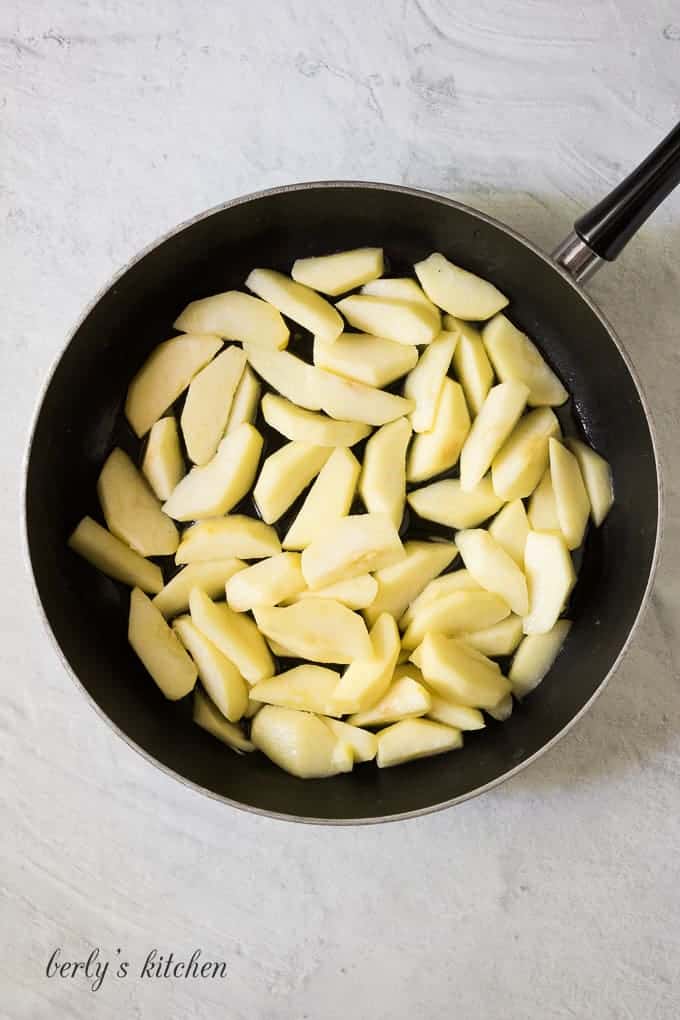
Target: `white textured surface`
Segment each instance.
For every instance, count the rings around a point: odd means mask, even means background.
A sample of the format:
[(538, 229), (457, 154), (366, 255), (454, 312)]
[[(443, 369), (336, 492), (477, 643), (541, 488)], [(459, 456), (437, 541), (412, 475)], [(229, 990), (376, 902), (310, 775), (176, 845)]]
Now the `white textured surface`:
[[(670, 200), (616, 265), (596, 279), (591, 290), (618, 328), (646, 385), (666, 455), (668, 507), (665, 554), (651, 608), (624, 665), (584, 722), (541, 762), (489, 796), (440, 815), (378, 828), (338, 829), (293, 826), (233, 812), (195, 795), (151, 768), (99, 721), (62, 668), (41, 628), (22, 558), (19, 503), (22, 452), (39, 386), (83, 305), (130, 255), (183, 218), (239, 193), (293, 180), (344, 177), (403, 182), (468, 199), (551, 247), (577, 213), (608, 189), (677, 120), (680, 14), (676, 0), (590, 0), (393, 0), (233, 0), (146, 0), (6, 0), (0, 13), (3, 249), (0, 403), (2, 419), (0, 726), (0, 1015), (4, 1018), (247, 1018), (251, 1020), (474, 1017), (513, 1018), (675, 1019), (680, 1011), (677, 850), (680, 839), (678, 655), (680, 584), (679, 458), (680, 200)], [(196, 946), (229, 964), (224, 983), (108, 979), (96, 994), (79, 981), (46, 981), (44, 964), (56, 944), (78, 958), (94, 945), (138, 962), (152, 946), (187, 954)]]

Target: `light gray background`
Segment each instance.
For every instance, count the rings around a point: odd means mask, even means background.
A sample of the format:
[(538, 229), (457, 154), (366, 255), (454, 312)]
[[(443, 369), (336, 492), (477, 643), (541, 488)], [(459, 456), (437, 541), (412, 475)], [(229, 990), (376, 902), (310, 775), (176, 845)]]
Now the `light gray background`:
[[(101, 723), (65, 672), (41, 628), (23, 558), (20, 519), (23, 451), (39, 387), (84, 304), (131, 255), (182, 219), (240, 193), (290, 181), (335, 177), (401, 182), (466, 199), (505, 220), (548, 248), (566, 232), (574, 216), (619, 180), (679, 117), (680, 12), (676, 1), (446, 0), (232, 0), (145, 0), (5, 0), (0, 17), (2, 151), (1, 528), (0, 849), (0, 1015), (7, 1018), (246, 1018), (250, 1020), (417, 1018), (670, 1018), (678, 1016), (679, 886), (678, 604), (680, 597), (678, 434), (680, 286), (680, 199), (669, 201), (622, 258), (592, 284), (592, 293), (618, 328), (646, 386), (665, 451), (668, 511), (664, 557), (651, 607), (624, 664), (585, 721), (534, 767), (485, 798), (421, 820), (374, 828), (336, 829), (295, 826), (237, 813), (192, 793), (150, 767)], [(152, 946), (186, 955), (196, 946), (230, 965), (225, 983), (111, 980), (94, 996), (82, 982), (46, 981), (44, 964), (56, 944), (78, 958), (94, 945), (138, 963)]]

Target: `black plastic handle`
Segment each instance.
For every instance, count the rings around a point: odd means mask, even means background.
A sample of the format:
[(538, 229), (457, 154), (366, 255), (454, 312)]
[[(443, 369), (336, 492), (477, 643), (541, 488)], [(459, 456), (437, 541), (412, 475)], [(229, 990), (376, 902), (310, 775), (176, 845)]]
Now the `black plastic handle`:
[(680, 182), (680, 123), (678, 123), (656, 148), (634, 171), (600, 202), (576, 221), (574, 228), (579, 237), (600, 257), (610, 261), (614, 260), (632, 237), (655, 209)]

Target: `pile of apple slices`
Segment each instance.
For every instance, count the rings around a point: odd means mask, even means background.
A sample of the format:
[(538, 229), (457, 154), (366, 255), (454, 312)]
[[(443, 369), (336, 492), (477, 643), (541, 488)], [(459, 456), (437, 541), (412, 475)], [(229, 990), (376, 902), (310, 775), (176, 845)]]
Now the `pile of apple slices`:
[[(296, 261), (290, 277), (268, 269), (253, 269), (242, 291), (230, 291), (189, 303), (173, 325), (183, 334), (159, 344), (132, 378), (124, 412), (140, 443), (137, 463), (121, 449), (113, 449), (99, 475), (98, 495), (106, 527), (86, 516), (71, 535), (70, 546), (108, 576), (130, 585), (129, 642), (167, 699), (180, 699), (194, 691), (194, 721), (239, 753), (260, 749), (282, 768), (302, 778), (332, 776), (373, 758), (381, 768), (461, 747), (463, 731), (484, 728), (484, 712), (501, 721), (545, 677), (564, 641), (571, 623), (561, 617), (576, 578), (571, 552), (582, 544), (589, 517), (599, 527), (614, 501), (608, 463), (577, 438), (564, 439), (553, 409), (569, 396), (532, 341), (503, 314), (508, 299), (487, 282), (435, 253), (414, 266), (416, 278), (383, 278), (383, 250), (366, 248)], [(419, 541), (402, 528), (407, 503), (410, 518), (450, 528), (450, 535)], [(261, 422), (285, 440), (262, 463)], [(313, 335), (312, 364), (294, 353), (301, 329)], [(164, 572), (154, 558), (171, 556), (180, 570)]]

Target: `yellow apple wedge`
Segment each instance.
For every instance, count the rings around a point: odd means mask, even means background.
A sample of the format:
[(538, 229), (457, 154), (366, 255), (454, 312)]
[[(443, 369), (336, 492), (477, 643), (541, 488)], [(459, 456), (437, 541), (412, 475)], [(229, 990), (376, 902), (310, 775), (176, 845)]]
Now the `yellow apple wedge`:
[(263, 522), (245, 515), (236, 514), (198, 522), (184, 531), (181, 542), (175, 557), (177, 564), (194, 563), (232, 558), (249, 559), (259, 559), (275, 555), (281, 552), (281, 545), (274, 529)]
[(333, 344), (327, 344), (315, 338), (313, 350), (314, 366), (354, 381), (378, 388), (384, 387), (409, 372), (418, 361), (418, 352), (416, 347), (400, 344), (393, 341), (367, 334), (343, 332)]
[(517, 615), (524, 617), (527, 613), (529, 604), (526, 579), (523, 572), (514, 560), (488, 532), (482, 529), (471, 529), (457, 532), (456, 543), (466, 568), (477, 582), (485, 589), (500, 596)]
[(160, 502), (154, 494), (146, 480), (133, 463), (129, 456), (119, 448), (115, 448), (108, 457), (100, 473), (97, 484), (97, 493), (107, 525), (112, 534), (124, 541), (135, 551), (143, 556), (172, 555), (179, 545), (179, 535), (173, 521), (162, 511)]
[(517, 648), (508, 675), (514, 696), (522, 699), (539, 685), (551, 668), (571, 628), (571, 621), (560, 618), (548, 632), (540, 634), (528, 634)]
[(482, 331), (483, 341), (497, 376), (503, 382), (514, 380), (525, 384), (529, 387), (528, 406), (561, 405), (568, 399), (568, 393), (553, 371), (547, 364), (533, 342), (510, 322), (505, 315), (498, 315), (485, 325)]
[(109, 577), (152, 594), (159, 593), (163, 586), (163, 577), (160, 567), (137, 553), (91, 518), (86, 516), (79, 523), (70, 536), (68, 544), (71, 549)]
[(484, 629), (461, 634), (461, 639), (468, 645), (489, 657), (510, 655), (517, 647), (523, 636), (522, 618), (515, 614), (511, 614), (504, 619), (494, 625)]
[(575, 570), (568, 550), (563, 538), (557, 534), (531, 531), (528, 536), (525, 548), (525, 566), (529, 595), (529, 611), (524, 620), (524, 632), (528, 634), (545, 634), (553, 628), (563, 609), (576, 580)]
[(460, 729), (429, 720), (417, 718), (401, 720), (378, 732), (377, 737), (378, 750), (376, 760), (379, 768), (391, 767), (415, 760), (447, 752), (462, 747), (463, 741)]
[(380, 389), (347, 379), (322, 369), (309, 369), (314, 372), (314, 384), (322, 409), (333, 418), (346, 421), (359, 422), (368, 425), (379, 426), (411, 413), (415, 406), (413, 401)]
[(128, 639), (135, 652), (163, 694), (170, 700), (180, 700), (194, 688), (197, 677), (197, 669), (178, 638), (149, 598), (138, 587), (131, 591), (128, 627)]
[(329, 668), (311, 664), (296, 667), (255, 684), (251, 690), (251, 697), (255, 700), (268, 704), (326, 715), (338, 715), (334, 695), (339, 679), (339, 673)]
[(174, 417), (165, 417), (155, 422), (150, 431), (142, 463), (142, 471), (158, 500), (166, 500), (184, 475), (185, 471), (184, 459), (181, 451), (177, 426)]
[(407, 460), (407, 481), (418, 482), (424, 481), (454, 466), (458, 460), (461, 450), (470, 430), (470, 418), (463, 390), (460, 384), (449, 378), (445, 378), (443, 384), (431, 431), (415, 434), (410, 447)]
[(351, 748), (355, 762), (366, 762), (374, 759), (377, 752), (377, 740), (373, 733), (334, 718), (323, 718), (325, 723), (336, 738)]
[(473, 424), (461, 451), (460, 460), (460, 480), (463, 491), (471, 491), (482, 479), (490, 467), (494, 458), (503, 445), (515, 426), (525, 406), (528, 389), (524, 384), (515, 382), (506, 382), (491, 388)]
[(431, 707), (431, 697), (427, 690), (414, 676), (419, 670), (407, 665), (396, 667), (391, 683), (385, 694), (368, 709), (349, 715), (348, 724), (360, 727), (371, 726), (381, 726), (404, 719), (425, 715)]
[(311, 543), (302, 553), (302, 570), (309, 588), (314, 589), (323, 587), (389, 566), (404, 558), (405, 553), (397, 531), (389, 517), (384, 514), (364, 514), (341, 518), (330, 524), (325, 533)]
[(235, 573), (226, 584), (226, 595), (229, 606), (237, 612), (245, 612), (261, 607), (274, 606), (293, 597), (307, 587), (300, 566), (300, 553), (282, 552)]
[(511, 716), (514, 705), (512, 695), (509, 693), (495, 706), (486, 710), (489, 715), (498, 722), (504, 722)]
[(415, 649), (422, 641), (426, 633), (434, 632), (450, 636), (459, 636), (467, 632), (486, 629), (506, 618), (510, 612), (507, 603), (499, 595), (486, 591), (459, 590), (430, 602), (414, 614), (413, 620), (402, 637), (402, 648)]
[(414, 303), (423, 307), (431, 313), (437, 314), (438, 310), (415, 280), (409, 277), (402, 278), (384, 278), (367, 283), (361, 289), (361, 293), (375, 297), (393, 299)]
[(322, 536), (332, 522), (347, 515), (351, 508), (361, 468), (356, 458), (348, 449), (338, 448), (333, 451), (319, 473), (286, 535), (282, 543), (284, 549), (303, 550), (317, 538)]
[(400, 418), (379, 428), (370, 438), (365, 447), (363, 463), (359, 484), (359, 492), (365, 507), (369, 513), (379, 513), (388, 515), (397, 529), (403, 517), (406, 495), (406, 453), (412, 430), (409, 420), (405, 418)]
[(404, 300), (375, 296), (363, 293), (351, 295), (338, 302), (336, 307), (353, 327), (364, 332), (407, 345), (425, 345), (431, 343), (440, 331), (441, 323), (439, 311), (412, 300)]
[(311, 590), (307, 589), (300, 592), (288, 601), (292, 603), (309, 598), (329, 598), (339, 602), (353, 610), (361, 610), (371, 606), (375, 599), (378, 588), (378, 581), (370, 574), (363, 574), (344, 581), (338, 582), (320, 589)]
[(244, 350), (250, 365), (260, 377), (281, 395), (300, 407), (314, 411), (321, 409), (315, 381), (315, 369), (299, 358), (286, 351), (269, 350), (253, 345), (244, 345)]
[(484, 591), (467, 570), (463, 569), (458, 570), (436, 577), (427, 584), (419, 595), (412, 601), (399, 620), (399, 625), (402, 630), (406, 630), (421, 611), (431, 603), (460, 591)]
[(586, 444), (577, 439), (570, 438), (566, 440), (566, 445), (577, 460), (590, 503), (590, 511), (594, 524), (599, 527), (606, 517), (614, 501), (611, 469), (607, 461)]
[(497, 664), (460, 640), (446, 637), (440, 634), (431, 633), (426, 635), (422, 643), (412, 654), (411, 658), (421, 670), (426, 684), (440, 696), (470, 707), (487, 709), (495, 707), (510, 691), (510, 684), (501, 673)]
[(321, 446), (338, 447), (350, 447), (366, 437), (371, 431), (370, 426), (352, 421), (340, 421), (298, 407), (285, 398), (271, 394), (265, 394), (261, 404), (263, 416), (269, 425), (290, 440), (303, 441)]
[(251, 735), (253, 744), (279, 767), (299, 778), (323, 778), (353, 770), (354, 758), (351, 747), (334, 735), (324, 721), (313, 714), (266, 704), (257, 714), (252, 722)]
[(262, 519), (268, 524), (272, 524), (279, 519), (322, 468), (333, 452), (331, 447), (324, 447), (305, 442), (295, 441), (286, 444), (267, 457), (263, 464), (253, 491), (253, 496)]
[(370, 642), (368, 632), (361, 616), (340, 603), (330, 599), (309, 598), (289, 606), (273, 608), (255, 608), (254, 613), (256, 622), (262, 634), (285, 647), (297, 657), (320, 663), (348, 663), (356, 659), (366, 658), (370, 653)]
[(549, 439), (549, 450), (550, 472), (560, 529), (565, 539), (568, 549), (574, 549), (582, 544), (590, 512), (590, 503), (587, 492), (576, 457), (557, 440)]
[(373, 624), (382, 613), (387, 612), (398, 620), (417, 596), (421, 593), (429, 582), (447, 568), (457, 555), (455, 543), (441, 542), (407, 541), (404, 545), (405, 557), (398, 562), (375, 572), (377, 591), (374, 599), (363, 614), (369, 625)]
[(370, 708), (388, 689), (392, 679), (400, 650), (399, 634), (394, 618), (385, 612), (376, 621), (370, 631), (370, 645), (368, 653), (361, 658), (354, 659), (342, 676), (335, 691), (335, 697), (339, 710), (343, 712), (357, 712)]
[(500, 450), (493, 459), (492, 468), (492, 484), (499, 497), (508, 501), (524, 498), (532, 493), (540, 481), (548, 465), (548, 445), (550, 438), (560, 435), (560, 425), (553, 411), (548, 407), (540, 407), (528, 413), (521, 418)]
[(164, 617), (171, 618), (188, 610), (190, 593), (193, 588), (198, 588), (213, 599), (222, 596), (227, 582), (233, 575), (247, 566), (243, 561), (237, 558), (225, 558), (202, 562), (192, 563), (180, 570), (158, 593), (153, 600), (154, 604)]
[(244, 614), (235, 613), (224, 603), (213, 602), (201, 589), (193, 589), (190, 594), (189, 606), (192, 620), (197, 629), (223, 653), (235, 666), (247, 682), (251, 685), (274, 674), (274, 664), (265, 641), (254, 622)]
[(193, 715), (193, 722), (238, 753), (251, 752), (255, 750), (254, 744), (246, 738), (242, 730), (237, 724), (229, 722), (200, 688), (196, 687), (194, 692)]
[(494, 492), (490, 476), (486, 476), (471, 490), (465, 492), (462, 488), (460, 479), (445, 479), (411, 491), (407, 496), (407, 501), (415, 513), (422, 518), (455, 528), (467, 528), (477, 526), (497, 512), (502, 507), (502, 501)]
[(249, 365), (246, 364), (232, 402), (226, 428), (226, 433), (232, 432), (242, 424), (247, 423), (251, 424), (255, 421), (260, 400), (261, 385)]
[(234, 394), (239, 383), (246, 363), (246, 358), (242, 348), (231, 345), (223, 351), (195, 376), (190, 383), (180, 421), (188, 455), (195, 464), (204, 465), (212, 459), (225, 431)]
[(472, 415), (477, 415), (494, 381), (494, 374), (479, 331), (467, 323), (448, 314), (444, 319), (444, 328), (450, 331), (458, 331), (459, 337), (453, 357), (453, 362), (455, 373), (464, 391), (467, 404)]
[(442, 390), (456, 345), (459, 333), (442, 331), (422, 353), (417, 364), (405, 379), (403, 391), (404, 396), (415, 401), (415, 408), (410, 417), (414, 433), (428, 433), (433, 427)]
[(343, 320), (333, 306), (313, 290), (274, 270), (257, 268), (251, 271), (245, 282), (246, 287), (258, 296), (272, 305), (289, 318), (326, 342), (333, 342), (342, 332)]
[(326, 255), (298, 259), (294, 262), (291, 273), (293, 280), (317, 291), (334, 297), (374, 280), (383, 274), (383, 252), (381, 248), (373, 248), (365, 247)]
[(530, 528), (528, 519), (524, 505), (521, 499), (516, 499), (505, 505), (493, 519), (488, 528), (489, 533), (496, 542), (508, 553), (521, 569), (523, 568), (525, 543)]
[(243, 678), (233, 663), (196, 628), (189, 616), (182, 616), (174, 621), (172, 627), (196, 665), (199, 678), (209, 696), (220, 711), (231, 723), (237, 722), (245, 713), (248, 703), (248, 688)]
[(508, 299), (490, 282), (452, 263), (443, 254), (435, 252), (414, 266), (416, 275), (428, 298), (446, 312), (464, 320), (487, 320), (508, 304)]
[(485, 728), (484, 716), (478, 709), (458, 704), (431, 692), (430, 694), (431, 704), (427, 714), (428, 719), (465, 731), (472, 731)]
[(549, 469), (547, 469), (538, 485), (532, 494), (529, 501), (527, 514), (532, 530), (561, 533), (554, 493)]
[(269, 303), (239, 291), (232, 290), (194, 301), (187, 305), (173, 325), (176, 329), (191, 333), (206, 333), (245, 343), (250, 343), (274, 349), (284, 349), (288, 343), (289, 331), (280, 313)]

